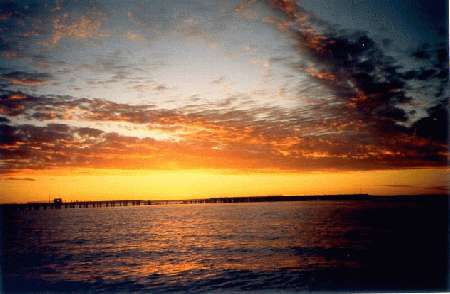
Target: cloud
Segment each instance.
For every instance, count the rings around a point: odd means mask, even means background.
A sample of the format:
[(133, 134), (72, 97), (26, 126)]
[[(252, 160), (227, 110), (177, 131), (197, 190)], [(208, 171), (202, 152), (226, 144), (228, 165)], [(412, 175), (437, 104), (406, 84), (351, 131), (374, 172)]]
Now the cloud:
[[(34, 89), (27, 91), (0, 90), (0, 172), (10, 172), (29, 168), (38, 169), (65, 167), (132, 168), (227, 168), (293, 170), (360, 170), (419, 167), (447, 167), (447, 141), (448, 126), (447, 99), (448, 68), (447, 51), (444, 47), (422, 46), (410, 52), (410, 58), (420, 65), (415, 68), (404, 68), (384, 51), (389, 41), (378, 44), (365, 33), (339, 30), (321, 21), (298, 6), (296, 1), (273, 0), (271, 5), (278, 9), (277, 17), (265, 17), (261, 20), (296, 39), (295, 47), (302, 58), (278, 57), (251, 60), (274, 68), (281, 62), (296, 70), (299, 78), (293, 76), (285, 80), (294, 91), (292, 106), (284, 107), (275, 103), (253, 103), (253, 98), (238, 93), (230, 94), (219, 101), (209, 100), (193, 95), (187, 104), (167, 109), (148, 104), (115, 103), (105, 99), (92, 99), (53, 95), (33, 95)], [(88, 86), (104, 86), (119, 81), (126, 81), (128, 87), (141, 92), (164, 92), (168, 87), (153, 80), (148, 75), (142, 78), (124, 51), (116, 50), (93, 58), (94, 62), (66, 68), (56, 65), (64, 73), (89, 70), (94, 74)], [(103, 30), (105, 18), (103, 13), (67, 14), (56, 8), (47, 44), (56, 45), (66, 39), (84, 40), (100, 38), (107, 35)], [(181, 15), (173, 25), (171, 16), (158, 24), (167, 27), (163, 32), (173, 31), (184, 36), (215, 41), (211, 32), (222, 30), (223, 26), (198, 16), (193, 17)], [(13, 86), (32, 86), (43, 85), (54, 78), (51, 74), (11, 71), (0, 75), (1, 81)], [(142, 10), (127, 14), (132, 24), (151, 26), (153, 19)], [(254, 1), (245, 1), (235, 8), (235, 13), (244, 17), (253, 18)], [(136, 41), (140, 39), (133, 28), (128, 28), (119, 35)], [(431, 103), (422, 105), (422, 113), (411, 108), (418, 102), (415, 92)], [(224, 85), (224, 77), (212, 77), (211, 85)], [(34, 61), (45, 67), (46, 58), (34, 55)], [(2, 49), (9, 50), (15, 47), (9, 43)], [(139, 26), (139, 32), (148, 32)]]
[(226, 77), (222, 76), (221, 77), (212, 81), (211, 80), (211, 84), (223, 84), (225, 82), (225, 78)]
[(449, 120), (448, 113), (448, 100), (443, 100), (442, 102), (432, 107), (427, 110), (428, 116), (422, 118), (413, 124), (411, 127), (415, 135), (423, 137), (435, 141), (440, 142), (444, 144), (448, 143), (448, 131), (449, 133), (448, 124)]
[[(161, 109), (151, 105), (135, 105), (121, 104), (99, 99), (22, 95), (27, 97), (18, 100), (10, 99), (17, 92), (5, 92), (0, 98), (0, 111), (9, 119), (0, 128), (0, 151), (2, 155), (3, 170), (17, 170), (29, 168), (41, 169), (65, 166), (115, 168), (160, 168), (172, 166), (187, 168), (224, 168), (302, 170), (360, 170), (417, 167), (446, 166), (447, 151), (445, 145), (430, 138), (418, 137), (405, 128), (391, 136), (380, 137), (363, 119), (349, 119), (341, 114), (342, 104), (325, 102), (294, 109), (284, 109), (277, 107), (254, 107), (250, 109), (235, 109), (237, 98), (231, 96), (231, 102), (214, 107), (210, 105), (176, 109)], [(118, 132), (117, 123), (127, 128), (127, 132)], [(150, 135), (141, 131), (144, 127)]]
[(409, 185), (394, 184), (390, 185), (381, 185), (381, 186), (393, 188), (417, 188), (416, 186), (410, 185)]
[(1, 117), (0, 115), (0, 123), (10, 123), (10, 120), (8, 118), (4, 117)]
[(256, 0), (242, 0), (234, 9), (234, 13), (235, 13), (241, 17), (248, 20), (256, 20), (258, 16), (257, 16), (256, 12), (252, 9), (252, 7), (256, 2)]
[(24, 177), (26, 178), (24, 178), (9, 177), (5, 178), (1, 178), (4, 180), (11, 181), (36, 181), (36, 179), (32, 178)]
[[(307, 12), (293, 0), (273, 0), (272, 5), (284, 13), (291, 23), (302, 56), (307, 56), (305, 64), (292, 64), (298, 71), (305, 73), (335, 93), (336, 115), (341, 115), (353, 120), (362, 120), (364, 124), (372, 130), (372, 136), (380, 141), (404, 137), (417, 138), (418, 143), (423, 137), (437, 144), (446, 144), (448, 129), (448, 84), (448, 50), (446, 44), (435, 47), (422, 46), (410, 55), (422, 62), (419, 69), (407, 70), (395, 59), (385, 54), (382, 48), (364, 32), (353, 32), (338, 30)], [(431, 105), (425, 112), (425, 116), (417, 118), (415, 111), (406, 112), (420, 99), (417, 95), (423, 95)]]
[(265, 23), (271, 24), (275, 26), (279, 31), (284, 32), (288, 31), (291, 25), (291, 24), (289, 21), (276, 18), (272, 16), (266, 16), (268, 17), (264, 17), (262, 21)]
[(163, 91), (169, 89), (166, 85), (162, 84), (157, 84), (159, 85), (155, 86), (154, 90), (159, 91)]
[(127, 35), (127, 39), (131, 41), (145, 41), (146, 39), (142, 34), (130, 31), (128, 31), (126, 37)]
[(432, 190), (444, 193), (447, 193), (447, 195), (449, 191), (449, 187), (447, 186), (442, 185), (440, 186), (433, 186), (425, 187), (425, 189)]
[(441, 192), (448, 193), (449, 187), (444, 185), (430, 186), (422, 186), (412, 185), (394, 184), (391, 185), (389, 184), (385, 185), (379, 185), (382, 186), (392, 188), (412, 188), (416, 189), (429, 190), (437, 192)]
[(0, 55), (2, 58), (9, 59), (13, 59), (23, 57), (23, 54), (19, 51), (17, 47), (20, 47), (15, 42), (7, 41), (4, 38), (0, 37)]
[(11, 15), (12, 17), (12, 12), (8, 11), (9, 12), (0, 12), (0, 21), (5, 21), (9, 19), (10, 19)]
[(4, 73), (0, 74), (0, 79), (6, 81), (11, 85), (20, 86), (36, 86), (41, 85), (48, 82), (53, 77), (47, 73), (33, 73), (21, 71), (14, 71), (12, 72)]
[(65, 38), (82, 40), (103, 37), (109, 35), (100, 31), (103, 23), (103, 14), (96, 12), (92, 12), (89, 14), (78, 17), (65, 13), (57, 17), (53, 21), (53, 30), (52, 34), (46, 43), (50, 45), (54, 45), (58, 44), (61, 40)]

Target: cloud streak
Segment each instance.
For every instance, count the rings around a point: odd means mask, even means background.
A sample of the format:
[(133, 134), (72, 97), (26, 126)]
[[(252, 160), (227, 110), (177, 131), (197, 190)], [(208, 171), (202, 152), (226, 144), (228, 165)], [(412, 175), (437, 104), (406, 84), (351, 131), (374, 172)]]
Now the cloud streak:
[[(199, 107), (195, 109), (159, 109), (152, 105), (136, 105), (120, 104), (98, 99), (80, 99), (26, 95), (22, 93), (10, 92), (0, 96), (0, 111), (8, 117), (2, 125), (0, 133), (2, 138), (0, 149), (4, 156), (2, 164), (4, 171), (31, 168), (45, 168), (63, 166), (76, 166), (128, 168), (159, 168), (170, 165), (187, 168), (234, 168), (295, 170), (336, 169), (340, 170), (446, 166), (446, 145), (430, 138), (420, 138), (408, 129), (380, 137), (362, 120), (349, 120), (336, 113), (343, 105), (327, 103), (289, 110), (276, 107), (256, 108), (249, 110), (226, 108)], [(126, 133), (113, 128), (119, 123), (126, 123), (128, 127)], [(87, 121), (91, 127), (75, 127), (73, 121)], [(22, 99), (11, 99), (19, 95)]]
[(53, 28), (51, 36), (45, 43), (49, 45), (57, 45), (62, 39), (68, 39), (83, 40), (104, 37), (109, 35), (101, 31), (102, 25), (104, 21), (104, 15), (100, 11), (94, 10), (86, 14), (80, 16), (67, 13), (63, 13), (55, 17), (53, 21)]
[(38, 86), (46, 83), (53, 77), (47, 73), (33, 73), (21, 71), (15, 71), (13, 72), (9, 72), (0, 74), (0, 80), (5, 81), (11, 85), (20, 86)]
[(24, 177), (26, 178), (24, 178), (9, 177), (5, 178), (4, 179), (4, 180), (9, 181), (36, 181), (36, 179), (32, 178)]

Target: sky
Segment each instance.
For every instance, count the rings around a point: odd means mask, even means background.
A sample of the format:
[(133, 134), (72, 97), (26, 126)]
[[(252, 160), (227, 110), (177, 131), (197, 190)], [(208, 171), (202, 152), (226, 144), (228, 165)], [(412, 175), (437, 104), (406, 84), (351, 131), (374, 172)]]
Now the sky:
[(42, 201), (58, 196), (66, 200), (137, 198), (142, 199), (176, 199), (219, 196), (366, 193), (381, 195), (447, 193), (448, 178), (448, 2), (441, 0), (368, 1), (362, 0), (175, 1), (14, 1), (4, 0), (0, 5), (0, 202)]

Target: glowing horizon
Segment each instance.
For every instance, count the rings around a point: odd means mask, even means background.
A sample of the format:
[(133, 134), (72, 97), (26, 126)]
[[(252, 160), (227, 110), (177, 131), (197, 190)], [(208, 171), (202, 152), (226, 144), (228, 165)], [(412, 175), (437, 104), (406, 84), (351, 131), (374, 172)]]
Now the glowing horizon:
[[(30, 172), (1, 180), (4, 192), (16, 196), (12, 198), (3, 198), (1, 203), (40, 201), (47, 201), (56, 197), (61, 197), (66, 201), (87, 200), (141, 199), (150, 200), (180, 200), (184, 199), (218, 197), (281, 195), (285, 196), (304, 195), (370, 194), (375, 195), (430, 194), (442, 194), (446, 192), (446, 182), (442, 180), (449, 171), (445, 169), (419, 169), (363, 171), (336, 171), (300, 173), (292, 172), (274, 172), (262, 171), (257, 173), (252, 171), (214, 170), (164, 170), (160, 171), (124, 170), (107, 170), (84, 169), (80, 170), (60, 171)], [(26, 185), (17, 185), (16, 182), (26, 182)]]

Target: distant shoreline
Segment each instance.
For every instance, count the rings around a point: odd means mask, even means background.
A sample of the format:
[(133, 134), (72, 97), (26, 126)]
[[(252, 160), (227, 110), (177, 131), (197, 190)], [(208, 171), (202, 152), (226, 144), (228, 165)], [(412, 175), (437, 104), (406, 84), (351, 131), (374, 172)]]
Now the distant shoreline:
[(15, 203), (1, 203), (0, 207), (14, 207), (19, 209), (24, 208), (34, 209), (45, 208), (73, 208), (77, 207), (81, 208), (96, 207), (123, 206), (150, 205), (188, 204), (224, 203), (244, 203), (267, 202), (305, 201), (350, 201), (373, 200), (385, 200), (389, 199), (396, 200), (421, 200), (433, 198), (448, 198), (449, 194), (427, 194), (405, 195), (380, 195), (358, 194), (335, 194), (331, 195), (313, 195), (283, 196), (279, 195), (275, 196), (245, 196), (223, 197), (217, 197), (176, 200), (144, 200), (138, 199), (108, 200), (67, 201), (39, 202)]

